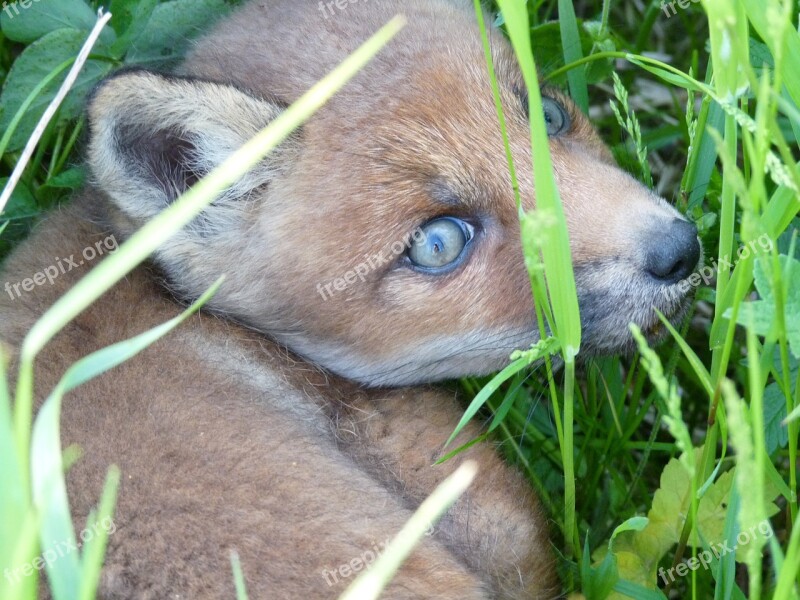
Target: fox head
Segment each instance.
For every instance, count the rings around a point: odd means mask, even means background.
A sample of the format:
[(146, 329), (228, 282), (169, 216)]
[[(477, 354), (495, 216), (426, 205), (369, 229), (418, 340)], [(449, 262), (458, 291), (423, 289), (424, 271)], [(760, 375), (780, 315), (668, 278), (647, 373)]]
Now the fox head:
[[(269, 335), (307, 359), (338, 374), (373, 386), (413, 384), (493, 371), (503, 367), (512, 351), (538, 341), (538, 328), (520, 241), (519, 220), (475, 14), (460, 2), (420, 0), (351, 4), (344, 13), (321, 14), (313, 3), (277, 0), (249, 4), (197, 44), (178, 76), (124, 70), (97, 87), (89, 103), (89, 161), (95, 187), (108, 199), (108, 219), (121, 237), (140, 227), (271, 121), (395, 13), (406, 13), (409, 24), (367, 68), (286, 142), (216, 200), (196, 221), (163, 245), (153, 257), (176, 295), (195, 299), (223, 273), (227, 278), (209, 308)], [(688, 300), (680, 283), (697, 265), (701, 252), (695, 228), (667, 203), (619, 168), (585, 117), (560, 93), (544, 90), (544, 105), (555, 175), (567, 221), (581, 309), (584, 355), (623, 352), (633, 347), (627, 324), (633, 321), (654, 338), (660, 334), (656, 307), (675, 321), (684, 314)], [(528, 121), (525, 88), (512, 50), (499, 33), (490, 32), (490, 42), (525, 210), (535, 208)]]

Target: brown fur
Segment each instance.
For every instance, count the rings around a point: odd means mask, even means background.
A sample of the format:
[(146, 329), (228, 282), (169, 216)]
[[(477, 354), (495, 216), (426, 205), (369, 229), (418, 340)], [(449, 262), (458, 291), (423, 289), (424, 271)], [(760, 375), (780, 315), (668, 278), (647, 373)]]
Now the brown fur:
[[(333, 598), (354, 578), (328, 583), (324, 577), (395, 534), (420, 502), (466, 457), (479, 461), (480, 473), (473, 486), (413, 554), (387, 589), (386, 598), (550, 598), (558, 593), (544, 518), (525, 481), (483, 443), (443, 466), (432, 467), (461, 413), (451, 394), (423, 387), (431, 381), (497, 370), (514, 350), (537, 340), (529, 287), (520, 249), (519, 226), (474, 15), (461, 2), (376, 0), (355, 4), (325, 19), (313, 1), (255, 0), (198, 43), (176, 78), (138, 71), (119, 74), (102, 85), (91, 98), (89, 164), (95, 183), (69, 208), (51, 215), (5, 265), (4, 281), (18, 281), (112, 233), (122, 240), (246, 140), (400, 10), (410, 24), (387, 49), (292, 138), (154, 255), (152, 265), (139, 268), (66, 328), (37, 361), (37, 397), (42, 398), (68, 366), (89, 352), (141, 332), (180, 313), (179, 299), (194, 299), (224, 272), (228, 279), (205, 311), (129, 362), (69, 395), (63, 407), (63, 444), (78, 444), (85, 453), (67, 478), (78, 528), (98, 498), (107, 465), (118, 464), (124, 474), (101, 589), (102, 598), (231, 597), (229, 550), (240, 553), (251, 598)], [(617, 168), (587, 121), (562, 98), (572, 117), (571, 130), (550, 142), (555, 171), (568, 222), (584, 320), (585, 346), (591, 353), (629, 348), (628, 320), (650, 329), (656, 323), (652, 305), (677, 318), (685, 305), (683, 294), (645, 274), (644, 259), (653, 231), (667, 230), (678, 213)], [(445, 276), (422, 275), (397, 256), (327, 300), (316, 289), (407, 237), (413, 229), (441, 215), (475, 219), (481, 226), (467, 261)], [(90, 267), (85, 266), (18, 298), (0, 297), (0, 337), (15, 348), (38, 316)], [(499, 34), (491, 35), (517, 165), (531, 164), (521, 81), (511, 51)], [(532, 208), (533, 182), (523, 166), (521, 184), (526, 207)], [(458, 440), (464, 443), (480, 432), (470, 425)]]

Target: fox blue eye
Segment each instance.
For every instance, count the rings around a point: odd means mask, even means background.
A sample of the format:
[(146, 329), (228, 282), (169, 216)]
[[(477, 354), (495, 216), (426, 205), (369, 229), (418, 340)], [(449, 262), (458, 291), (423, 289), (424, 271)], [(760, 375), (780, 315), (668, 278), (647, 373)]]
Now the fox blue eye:
[(543, 95), (542, 102), (548, 136), (554, 137), (564, 133), (569, 130), (571, 123), (570, 119), (564, 107), (557, 101)]
[(452, 217), (442, 217), (429, 222), (420, 228), (423, 234), (413, 239), (408, 251), (408, 258), (414, 265), (423, 269), (436, 270), (448, 267), (459, 261), (469, 243), (474, 236), (474, 229), (468, 222)]

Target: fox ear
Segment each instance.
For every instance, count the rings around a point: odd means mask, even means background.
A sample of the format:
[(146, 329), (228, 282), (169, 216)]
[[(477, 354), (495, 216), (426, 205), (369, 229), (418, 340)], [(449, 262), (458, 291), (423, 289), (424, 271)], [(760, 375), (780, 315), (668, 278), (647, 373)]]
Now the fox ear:
[[(257, 98), (228, 85), (158, 74), (141, 70), (128, 70), (116, 74), (99, 85), (90, 98), (88, 113), (90, 129), (89, 162), (94, 181), (125, 214), (139, 222), (151, 218), (234, 152), (281, 113), (284, 107), (278, 103)], [(216, 200), (214, 206), (225, 205), (268, 183), (285, 161), (285, 148), (274, 151)]]

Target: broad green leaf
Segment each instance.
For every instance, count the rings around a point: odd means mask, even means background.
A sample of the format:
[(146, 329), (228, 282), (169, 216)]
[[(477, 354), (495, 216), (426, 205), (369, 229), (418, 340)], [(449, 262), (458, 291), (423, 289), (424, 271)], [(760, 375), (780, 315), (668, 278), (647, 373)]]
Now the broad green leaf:
[[(60, 29), (49, 33), (26, 48), (14, 63), (0, 95), (0, 103), (4, 108), (0, 121), (0, 131), (6, 131), (19, 108), (39, 83), (53, 71), (62, 67), (65, 62), (75, 58), (86, 40), (87, 33), (74, 29)], [(112, 63), (106, 61), (91, 59), (84, 66), (73, 87), (60, 108), (57, 123), (77, 117), (81, 113), (87, 92), (113, 67)], [(65, 69), (33, 101), (11, 138), (7, 151), (14, 151), (23, 148), (49, 103), (51, 102), (67, 73)], [(101, 39), (93, 50), (94, 55), (104, 55), (106, 48)]]
[(112, 14), (112, 18), (111, 23), (116, 33), (121, 36), (127, 33), (137, 20), (137, 16), (143, 7), (146, 15), (146, 19), (149, 20), (150, 13), (157, 4), (157, 0), (111, 0), (109, 9)]
[(785, 448), (788, 442), (788, 428), (783, 424), (787, 416), (786, 406), (786, 400), (781, 389), (777, 383), (772, 383), (764, 390), (764, 414), (766, 453), (771, 456), (778, 448)]
[[(14, 189), (10, 200), (4, 211), (0, 213), (2, 220), (10, 220), (27, 218), (37, 215), (41, 212), (35, 199), (24, 183), (19, 182)], [(4, 188), (8, 181), (8, 178), (0, 178), (0, 191)]]
[(129, 50), (126, 56), (126, 63), (143, 64), (151, 67), (164, 66), (182, 59), (192, 40), (202, 32), (206, 31), (213, 22), (230, 11), (230, 5), (223, 0), (173, 0), (156, 6), (139, 35), (131, 40)]
[(86, 172), (84, 167), (73, 167), (47, 180), (43, 188), (48, 189), (60, 189), (77, 190), (83, 187), (86, 177)]
[[(608, 28), (604, 28), (600, 21), (583, 21), (581, 32), (585, 32), (592, 38), (592, 53), (603, 52), (612, 52), (617, 50), (616, 42)], [(607, 80), (611, 73), (614, 72), (612, 59), (607, 59), (603, 60), (594, 60), (586, 66), (586, 75), (587, 83), (597, 83)], [(587, 56), (590, 52), (584, 52)]]
[(587, 538), (584, 545), (584, 551), (581, 563), (581, 581), (583, 594), (588, 598), (592, 598), (603, 599), (607, 598), (611, 591), (619, 580), (616, 563), (616, 559), (612, 553), (608, 552), (600, 563), (596, 566), (592, 566), (591, 561), (591, 554)]
[(627, 580), (621, 580), (614, 585), (614, 590), (622, 595), (623, 598), (631, 598), (635, 600), (666, 600), (666, 596), (659, 589), (650, 589)]
[[(686, 460), (672, 459), (666, 466), (661, 476), (660, 485), (653, 498), (653, 503), (646, 520), (633, 521), (634, 527), (626, 527), (620, 531), (612, 547), (617, 563), (620, 578), (653, 589), (657, 586), (657, 566), (668, 551), (678, 543), (691, 507), (692, 484), (690, 474), (685, 465)], [(722, 539), (733, 476), (733, 472), (726, 472), (717, 481), (710, 485), (698, 503), (696, 527), (692, 532), (690, 538), (698, 547), (708, 550), (710, 543), (719, 544)], [(701, 452), (697, 448), (693, 453), (694, 462), (701, 460)], [(774, 498), (776, 494), (773, 487), (765, 495)]]
[[(781, 254), (779, 261), (783, 276), (782, 281), (787, 293), (784, 307), (786, 334), (792, 353), (796, 358), (800, 358), (800, 318), (796, 317), (800, 314), (800, 261)], [(748, 303), (753, 312), (752, 321), (755, 332), (762, 336), (768, 336), (775, 322), (776, 306), (775, 292), (771, 276), (764, 266), (764, 260), (757, 260), (755, 264), (754, 273), (755, 284), (761, 300)], [(737, 320), (738, 324), (745, 326), (750, 324), (750, 317), (746, 310), (740, 310)]]
[(677, 459), (672, 459), (666, 466), (661, 476), (661, 485), (654, 495), (652, 507), (648, 514), (646, 526), (639, 530), (627, 530), (619, 532), (611, 548), (617, 562), (619, 576), (624, 579), (652, 589), (656, 588), (656, 568), (661, 559), (679, 540), (690, 502), (690, 478), (686, 467)]
[[(606, 554), (602, 561), (592, 573), (594, 581), (602, 584), (605, 594), (595, 596), (589, 595), (590, 598), (607, 598), (615, 599), (620, 597), (619, 593), (611, 594), (611, 590), (620, 591), (616, 587), (619, 581), (621, 572), (629, 576), (639, 577), (639, 582), (635, 584), (630, 581), (626, 582), (630, 584), (650, 588), (650, 583), (646, 575), (647, 569), (641, 557), (630, 551), (627, 544), (631, 539), (621, 542), (619, 550), (614, 547), (615, 540), (622, 534), (629, 532), (633, 535), (644, 530), (649, 525), (649, 518), (638, 516), (627, 520), (615, 528), (609, 540)], [(585, 555), (584, 560), (588, 560)]]
[(158, 0), (112, 0), (111, 5), (112, 19), (111, 23), (119, 37), (112, 46), (112, 53), (115, 58), (121, 58), (127, 53), (133, 40), (139, 37), (147, 26), (154, 10), (159, 4)]
[[(24, 43), (30, 43), (53, 31), (60, 29), (73, 29), (81, 31), (85, 38), (95, 24), (97, 17), (95, 13), (84, 0), (24, 0), (30, 6), (23, 9), (23, 3), (18, 0), (14, 2), (8, 1), (8, 9), (0, 12), (0, 26), (7, 37), (12, 40)], [(107, 29), (101, 36), (103, 43), (112, 43), (114, 38), (113, 31)]]
[(640, 517), (633, 517), (627, 520), (615, 528), (609, 541), (609, 549), (613, 548), (613, 541), (621, 534), (628, 531), (632, 531), (639, 532), (645, 529), (649, 523), (649, 518), (638, 516)]

